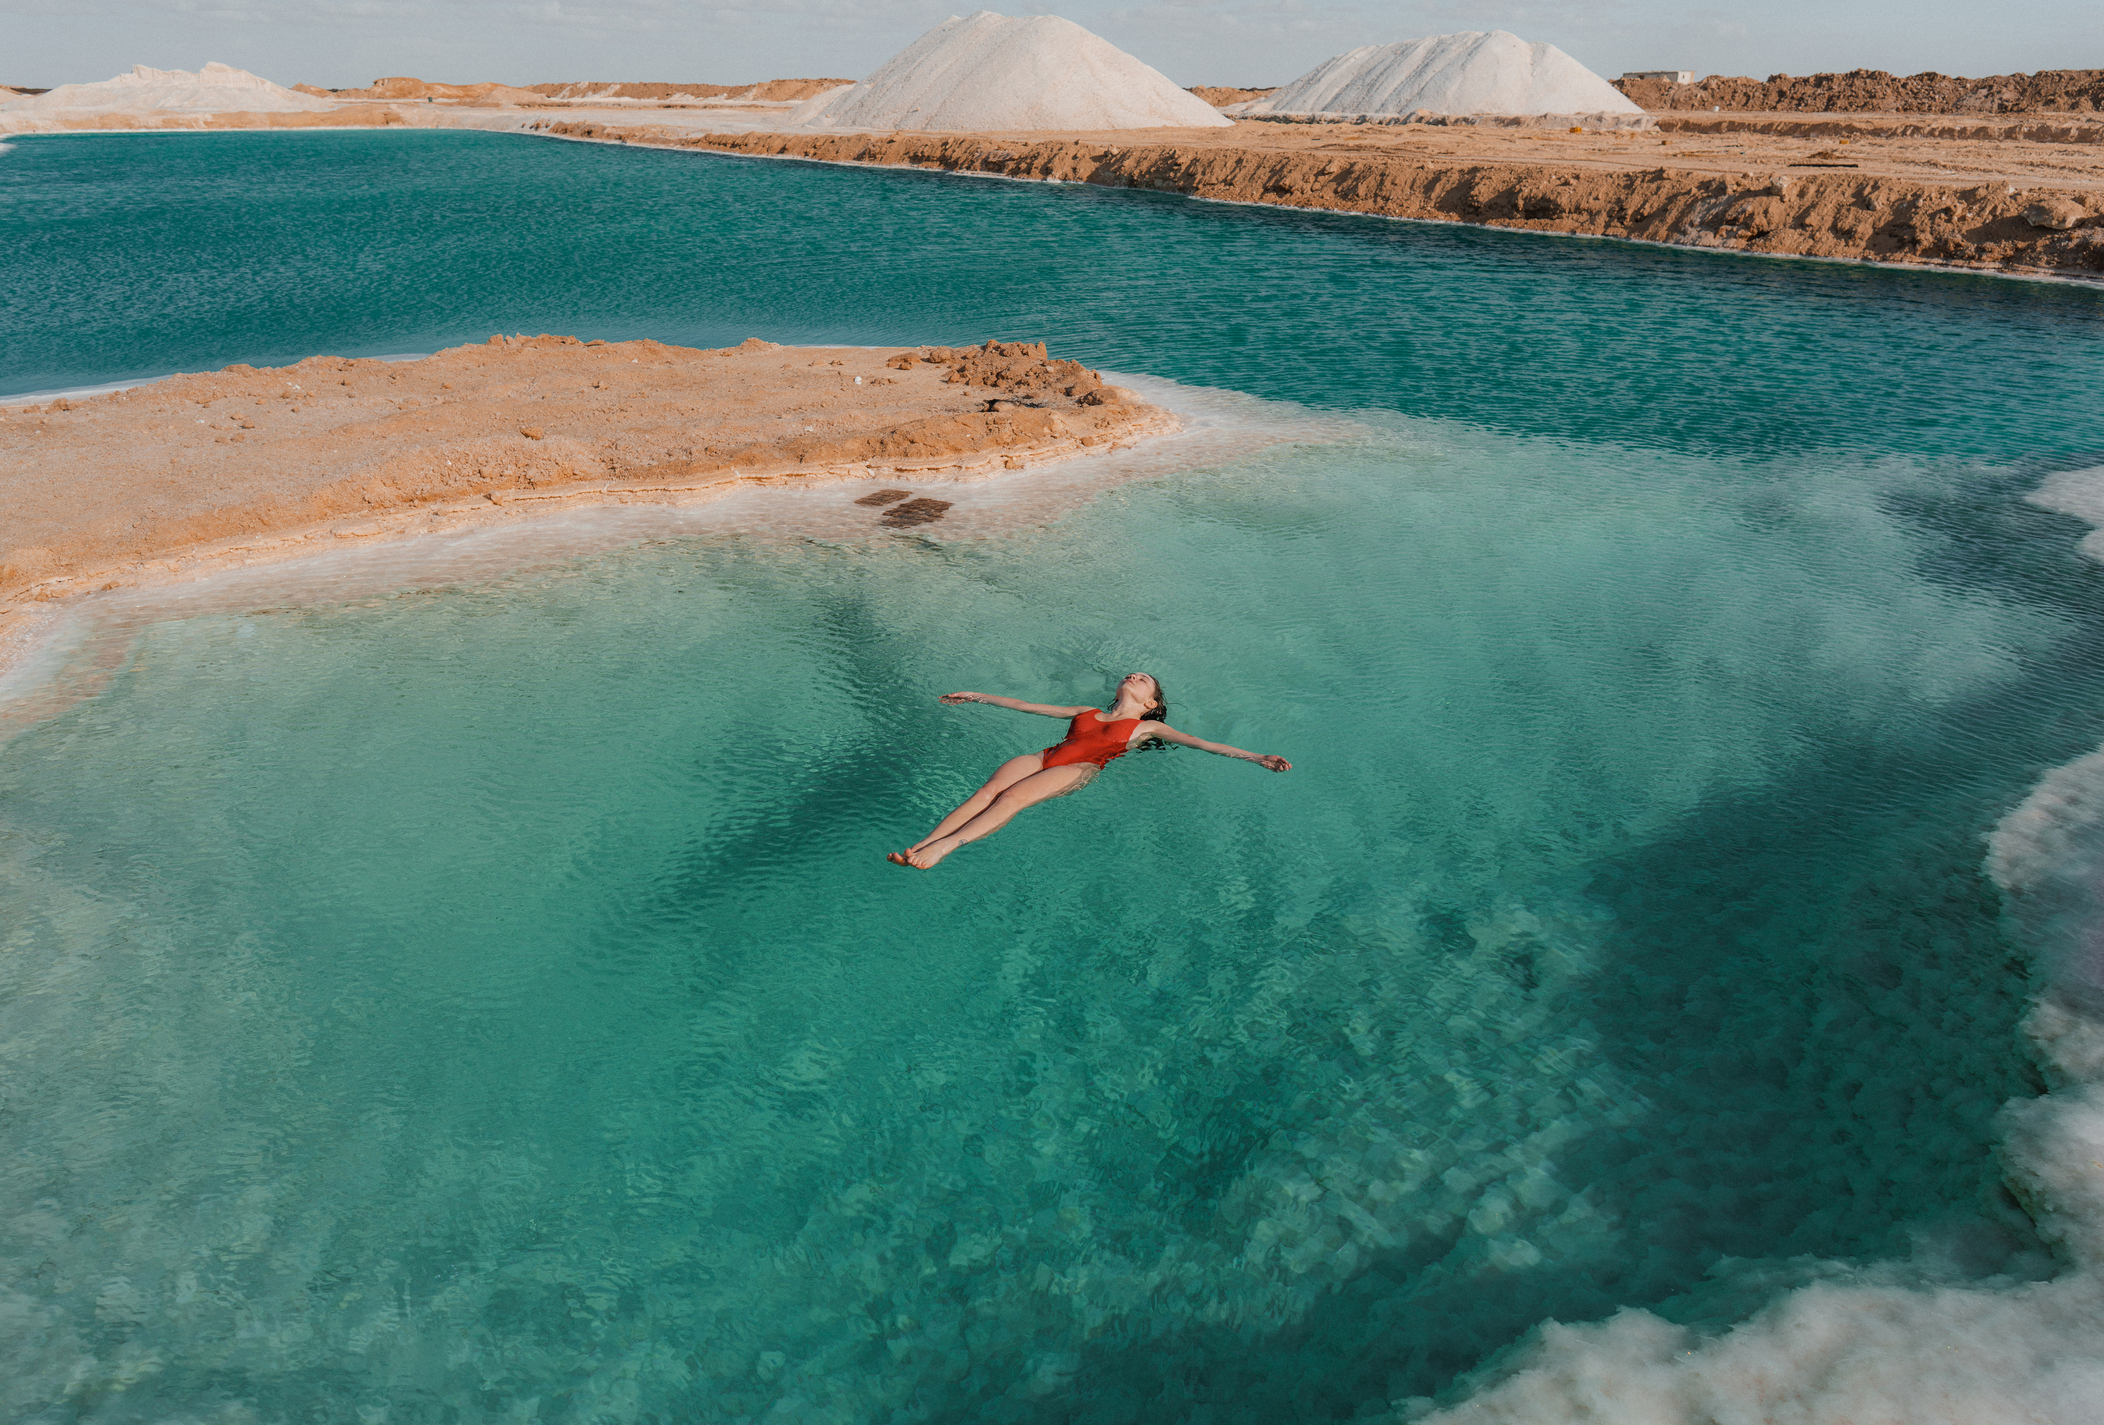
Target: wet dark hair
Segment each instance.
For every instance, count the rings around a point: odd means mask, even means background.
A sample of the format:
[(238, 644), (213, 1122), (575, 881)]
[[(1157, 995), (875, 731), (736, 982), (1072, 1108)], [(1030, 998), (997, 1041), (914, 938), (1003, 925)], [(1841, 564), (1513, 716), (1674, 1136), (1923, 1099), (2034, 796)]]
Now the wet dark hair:
[(1147, 675), (1156, 687), (1155, 701), (1157, 705), (1141, 714), (1141, 720), (1148, 720), (1166, 722), (1167, 716), (1167, 704), (1166, 695), (1158, 679), (1151, 675)]
[[(1166, 694), (1157, 678), (1148, 674), (1155, 686), (1155, 706), (1140, 714), (1140, 720), (1166, 723), (1168, 710)], [(1169, 751), (1175, 745), (1158, 738), (1149, 738), (1135, 751)]]

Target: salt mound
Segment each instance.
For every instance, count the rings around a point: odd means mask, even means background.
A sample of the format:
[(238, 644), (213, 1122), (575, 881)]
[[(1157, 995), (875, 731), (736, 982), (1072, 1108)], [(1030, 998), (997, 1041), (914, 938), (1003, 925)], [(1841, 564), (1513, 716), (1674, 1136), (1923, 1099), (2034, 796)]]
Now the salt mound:
[(1101, 130), (1170, 127), (1224, 127), (1233, 122), (1150, 67), (1070, 21), (1054, 16), (1007, 17), (983, 10), (967, 18), (953, 17), (933, 28), (860, 83), (807, 101), (788, 115), (790, 124), (926, 131)]
[(195, 73), (135, 66), (130, 73), (96, 83), (64, 85), (37, 96), (9, 101), (4, 107), (10, 110), (87, 109), (94, 110), (241, 112), (323, 111), (333, 108), (332, 102), (291, 91), (246, 71), (213, 61)]
[(1457, 33), (1356, 49), (1334, 57), (1265, 99), (1234, 107), (1239, 114), (1404, 114), (1414, 111), (1448, 114), (1542, 114), (1643, 113), (1640, 107), (1564, 52), (1546, 43), (1529, 44), (1507, 31)]

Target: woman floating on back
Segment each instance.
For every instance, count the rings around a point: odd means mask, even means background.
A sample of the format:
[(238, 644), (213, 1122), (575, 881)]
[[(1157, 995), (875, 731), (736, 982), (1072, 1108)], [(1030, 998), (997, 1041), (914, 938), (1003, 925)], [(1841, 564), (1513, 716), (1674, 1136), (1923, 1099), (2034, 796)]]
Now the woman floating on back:
[(979, 790), (944, 818), (929, 835), (903, 852), (889, 852), (887, 859), (902, 866), (931, 869), (958, 847), (1000, 830), (1019, 810), (1084, 787), (1111, 760), (1153, 739), (1257, 763), (1277, 773), (1292, 766), (1284, 757), (1258, 754), (1194, 737), (1166, 725), (1167, 703), (1158, 682), (1146, 673), (1131, 673), (1120, 681), (1112, 708), (1045, 705), (974, 692), (954, 692), (939, 698), (946, 706), (977, 702), (1024, 712), (1071, 720), (1066, 738), (1054, 747), (1008, 759)]

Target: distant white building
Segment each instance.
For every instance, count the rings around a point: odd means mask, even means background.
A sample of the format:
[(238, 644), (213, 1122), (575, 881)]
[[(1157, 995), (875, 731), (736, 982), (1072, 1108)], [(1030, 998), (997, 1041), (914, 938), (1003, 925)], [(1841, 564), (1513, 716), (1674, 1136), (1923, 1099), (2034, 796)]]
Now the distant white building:
[(1621, 81), (1640, 80), (1662, 80), (1677, 84), (1689, 84), (1695, 81), (1694, 71), (1635, 71), (1623, 73), (1620, 77)]

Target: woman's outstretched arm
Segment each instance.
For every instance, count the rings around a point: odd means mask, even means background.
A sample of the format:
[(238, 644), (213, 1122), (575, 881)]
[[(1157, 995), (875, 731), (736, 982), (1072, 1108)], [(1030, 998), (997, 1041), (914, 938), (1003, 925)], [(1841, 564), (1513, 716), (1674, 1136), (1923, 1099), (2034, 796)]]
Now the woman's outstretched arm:
[(1207, 741), (1179, 731), (1162, 723), (1145, 724), (1145, 732), (1164, 741), (1211, 753), (1253, 762), (1275, 772), (1290, 770), (1292, 764), (1284, 758), (1276, 755), (1258, 754), (1228, 745)]
[(949, 706), (967, 703), (980, 703), (1022, 712), (1061, 718), (1071, 718), (1094, 709), (1092, 705), (1063, 706), (1032, 703), (996, 695), (965, 691), (941, 695), (939, 701)]

